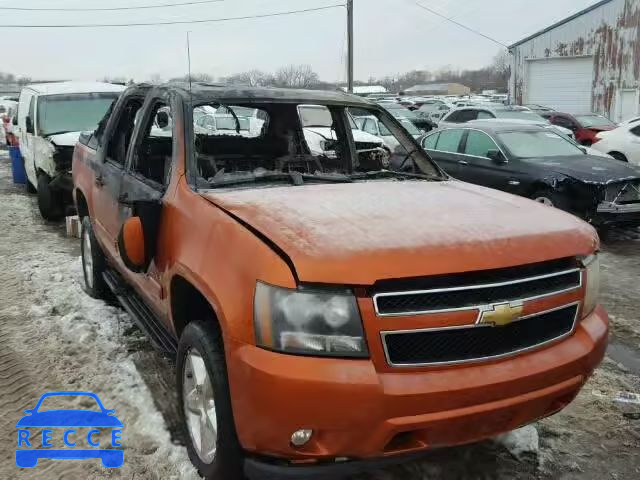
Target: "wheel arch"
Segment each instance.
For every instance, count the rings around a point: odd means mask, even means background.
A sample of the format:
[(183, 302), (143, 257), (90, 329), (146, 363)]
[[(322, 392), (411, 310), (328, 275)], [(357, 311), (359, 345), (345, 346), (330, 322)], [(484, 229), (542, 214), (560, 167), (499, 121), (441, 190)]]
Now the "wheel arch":
[(192, 321), (201, 320), (210, 320), (223, 331), (219, 310), (209, 298), (209, 296), (203, 293), (203, 289), (196, 286), (196, 282), (191, 281), (189, 278), (180, 273), (176, 273), (171, 279), (169, 288), (170, 310), (171, 319), (176, 336), (179, 339), (187, 325)]
[(85, 216), (90, 216), (88, 202), (84, 194), (81, 189), (76, 187), (74, 190), (74, 198), (78, 215), (81, 221)]

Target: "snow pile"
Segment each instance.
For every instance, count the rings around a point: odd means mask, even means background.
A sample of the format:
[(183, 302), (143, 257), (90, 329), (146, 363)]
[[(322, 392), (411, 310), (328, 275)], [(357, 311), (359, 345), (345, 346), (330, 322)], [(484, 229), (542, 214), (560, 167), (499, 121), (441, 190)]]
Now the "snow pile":
[(527, 426), (502, 435), (496, 438), (495, 441), (505, 447), (511, 454), (520, 459), (526, 454), (538, 454), (540, 448), (538, 430), (532, 425)]
[[(55, 253), (51, 247), (61, 243), (61, 238), (48, 234), (48, 242), (42, 242), (42, 249), (24, 254), (17, 264), (39, 299), (29, 310), (31, 332), (25, 332), (25, 348), (38, 352), (39, 362), (58, 376), (59, 390), (78, 390), (93, 391), (99, 396), (106, 408), (114, 408), (119, 419), (123, 421), (122, 443), (125, 449), (125, 464), (121, 470), (123, 476), (147, 477), (153, 472), (152, 478), (199, 478), (188, 458), (185, 448), (173, 445), (161, 413), (156, 408), (151, 394), (133, 363), (133, 354), (128, 352), (123, 334), (131, 325), (131, 320), (122, 310), (89, 297), (82, 289), (82, 266), (80, 257), (73, 259), (67, 252)], [(102, 467), (95, 466), (103, 472)]]

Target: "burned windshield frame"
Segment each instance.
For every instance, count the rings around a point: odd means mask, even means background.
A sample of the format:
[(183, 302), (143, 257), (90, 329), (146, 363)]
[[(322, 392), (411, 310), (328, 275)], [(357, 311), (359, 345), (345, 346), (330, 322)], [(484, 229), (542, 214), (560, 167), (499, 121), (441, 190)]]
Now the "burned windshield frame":
[[(214, 107), (221, 105), (256, 110), (264, 110), (272, 123), (279, 109), (284, 112), (287, 105), (295, 105), (295, 109), (301, 106), (310, 105), (327, 108), (331, 113), (335, 135), (335, 153), (334, 162), (325, 163), (322, 155), (310, 154), (316, 158), (319, 168), (313, 171), (311, 166), (298, 169), (296, 165), (294, 170), (281, 169), (284, 171), (298, 172), (310, 176), (318, 173), (320, 180), (328, 175), (345, 174), (343, 175), (359, 174), (371, 171), (382, 171), (390, 169), (389, 164), (380, 164), (373, 168), (362, 166), (360, 160), (362, 152), (370, 152), (373, 147), (366, 147), (370, 150), (357, 150), (353, 132), (358, 131), (349, 112), (350, 105), (339, 105), (308, 101), (296, 103), (263, 101), (259, 103), (249, 103), (241, 101), (211, 99), (207, 101), (199, 101), (187, 106), (185, 133), (192, 138), (186, 142), (188, 147), (187, 178), (194, 187), (208, 189), (212, 188), (210, 173), (200, 174), (198, 154), (196, 146), (197, 135), (194, 123), (194, 110), (207, 105)], [(376, 117), (393, 135), (398, 140), (399, 156), (412, 158), (409, 163), (415, 173), (422, 173), (431, 178), (436, 177), (444, 179), (449, 178), (430, 158), (417, 142), (391, 114), (377, 107), (365, 108), (368, 114)], [(230, 170), (222, 174), (237, 175), (255, 173), (257, 168), (243, 170), (242, 166), (237, 170)], [(290, 150), (290, 155), (304, 155), (304, 150), (310, 147), (304, 139), (305, 149)], [(304, 138), (304, 129), (299, 114), (297, 128)], [(384, 152), (384, 140), (380, 139), (381, 145), (373, 150)], [(264, 166), (266, 172), (271, 172), (273, 166), (267, 161)], [(281, 167), (276, 167), (272, 172), (279, 172)], [(261, 159), (257, 158), (255, 163), (259, 163)], [(281, 158), (276, 156), (273, 160)]]

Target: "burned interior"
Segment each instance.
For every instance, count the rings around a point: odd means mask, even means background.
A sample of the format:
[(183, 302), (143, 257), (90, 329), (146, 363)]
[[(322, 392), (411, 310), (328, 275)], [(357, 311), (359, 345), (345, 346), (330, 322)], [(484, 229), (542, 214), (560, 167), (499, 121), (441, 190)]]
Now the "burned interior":
[(385, 124), (397, 140), (397, 145), (392, 148), (381, 139), (358, 130), (347, 105), (335, 105), (307, 102), (258, 101), (254, 102), (225, 102), (215, 100), (196, 104), (193, 110), (194, 134), (194, 148), (198, 180), (202, 185), (223, 186), (243, 178), (269, 177), (273, 179), (279, 174), (298, 174), (307, 176), (305, 181), (350, 181), (349, 175), (361, 173), (387, 171), (394, 156), (409, 164), (417, 174), (437, 176), (441, 173), (416, 146), (408, 135), (396, 125), (391, 117), (372, 107), (367, 113)]

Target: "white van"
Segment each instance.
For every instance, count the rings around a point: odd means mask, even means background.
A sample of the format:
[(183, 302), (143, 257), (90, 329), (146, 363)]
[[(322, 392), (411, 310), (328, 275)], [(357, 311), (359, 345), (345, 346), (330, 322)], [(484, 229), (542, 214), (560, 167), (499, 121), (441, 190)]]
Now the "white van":
[(71, 193), (72, 189), (71, 166), (74, 147), (81, 132), (94, 130), (109, 108), (123, 90), (123, 86), (105, 83), (89, 82), (58, 82), (54, 83), (33, 84), (24, 87), (20, 94), (17, 121), (17, 126), (14, 132), (18, 138), (28, 180), (27, 187), (30, 192), (38, 194), (38, 205), (43, 218), (55, 221), (64, 215), (66, 207), (72, 203)]

